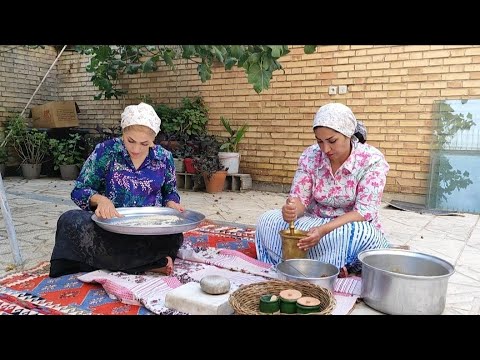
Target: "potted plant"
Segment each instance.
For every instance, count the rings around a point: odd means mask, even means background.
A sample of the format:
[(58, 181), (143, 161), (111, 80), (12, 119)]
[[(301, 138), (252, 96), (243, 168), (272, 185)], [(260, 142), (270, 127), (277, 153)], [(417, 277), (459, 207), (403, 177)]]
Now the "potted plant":
[(222, 116), (220, 120), (225, 129), (229, 135), (224, 143), (220, 147), (219, 157), (221, 162), (225, 167), (229, 169), (228, 172), (230, 174), (237, 174), (239, 169), (240, 155), (238, 151), (238, 146), (241, 141), (244, 137), (246, 132), (248, 129), (248, 125), (244, 124), (237, 130), (233, 130), (228, 119)]
[(227, 170), (220, 162), (218, 155), (210, 155), (198, 157), (194, 159), (194, 166), (197, 171), (203, 178), (205, 185), (207, 193), (214, 193), (223, 191), (226, 178), (227, 174)]
[(182, 98), (182, 105), (178, 108), (170, 108), (169, 106), (162, 104), (155, 105), (154, 108), (161, 120), (161, 131), (158, 135), (155, 141), (167, 149), (172, 151), (180, 147), (182, 142), (186, 142), (197, 136), (205, 135), (206, 131), (206, 127), (208, 120), (208, 109), (201, 97), (196, 97), (192, 99), (188, 98)]
[(79, 133), (71, 133), (68, 138), (60, 139), (49, 139), (49, 145), (53, 156), (54, 170), (60, 169), (61, 177), (64, 180), (75, 180), (78, 176), (79, 172), (79, 168), (83, 161), (83, 152), (84, 148), (79, 145), (82, 139)]
[(47, 133), (34, 128), (27, 128), (25, 118), (20, 115), (15, 115), (7, 120), (7, 125), (6, 127), (8, 132), (7, 136), (10, 136), (9, 142), (11, 143), (21, 159), (21, 163), (22, 173), (25, 178), (29, 179), (40, 178), (41, 166), (44, 159), (49, 150), (49, 145)]
[(198, 152), (193, 161), (193, 165), (199, 176), (203, 177), (203, 178), (207, 192), (214, 193), (223, 191), (227, 174), (227, 170), (221, 163), (218, 154), (220, 145), (217, 139), (212, 135), (206, 135), (201, 137), (196, 145), (198, 146)]

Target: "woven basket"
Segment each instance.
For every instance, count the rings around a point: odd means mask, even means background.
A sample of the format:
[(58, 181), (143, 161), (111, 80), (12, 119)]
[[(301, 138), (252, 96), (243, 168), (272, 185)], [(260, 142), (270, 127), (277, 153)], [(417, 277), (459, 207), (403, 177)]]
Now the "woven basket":
[(267, 315), (259, 311), (260, 298), (262, 295), (273, 294), (278, 296), (282, 290), (293, 289), (300, 291), (303, 296), (307, 296), (314, 297), (320, 300), (320, 307), (321, 311), (309, 314), (324, 315), (329, 315), (335, 307), (336, 301), (331, 291), (325, 288), (320, 287), (308, 282), (300, 282), (276, 280), (261, 282), (243, 286), (238, 289), (230, 295), (229, 302), (236, 314), (243, 315)]

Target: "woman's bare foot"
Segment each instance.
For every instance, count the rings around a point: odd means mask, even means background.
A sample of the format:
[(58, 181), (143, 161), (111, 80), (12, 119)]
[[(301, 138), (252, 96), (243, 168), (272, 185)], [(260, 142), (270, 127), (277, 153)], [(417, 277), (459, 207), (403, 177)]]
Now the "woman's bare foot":
[(166, 266), (161, 268), (153, 269), (150, 271), (160, 273), (166, 275), (171, 275), (173, 272), (173, 261), (171, 257), (167, 256), (167, 264)]
[(344, 265), (339, 271), (338, 279), (339, 278), (345, 278), (349, 276), (349, 274), (347, 269)]

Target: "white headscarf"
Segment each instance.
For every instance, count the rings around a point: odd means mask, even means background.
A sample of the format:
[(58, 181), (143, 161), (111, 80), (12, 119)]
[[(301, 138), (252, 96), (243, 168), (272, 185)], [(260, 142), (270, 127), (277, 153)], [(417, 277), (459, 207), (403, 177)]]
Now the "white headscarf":
[(320, 107), (316, 114), (314, 118), (313, 124), (313, 128), (320, 126), (330, 128), (350, 138), (355, 132), (357, 125), (357, 121), (353, 113), (350, 108), (340, 103), (330, 103)]
[(138, 105), (131, 105), (126, 107), (121, 115), (121, 128), (123, 129), (128, 126), (135, 125), (142, 125), (148, 127), (154, 131), (156, 136), (160, 130), (161, 120), (156, 113), (152, 106), (142, 102)]

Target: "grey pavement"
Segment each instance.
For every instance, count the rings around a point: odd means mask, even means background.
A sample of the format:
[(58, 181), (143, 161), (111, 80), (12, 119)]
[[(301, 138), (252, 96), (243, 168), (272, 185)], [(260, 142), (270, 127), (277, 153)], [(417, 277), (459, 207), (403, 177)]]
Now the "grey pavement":
[[(480, 314), (480, 215), (464, 214), (460, 216), (439, 216), (402, 211), (390, 208), (384, 205), (381, 210), (382, 221), (389, 241), (396, 245), (407, 245), (413, 250), (433, 255), (444, 259), (455, 265), (455, 273), (450, 277), (444, 314)], [(21, 254), (24, 261), (23, 266), (15, 267), (3, 217), (0, 217), (0, 276), (16, 271), (33, 267), (43, 261), (48, 261), (53, 247), (57, 219), (64, 211), (77, 208), (70, 199), (70, 193), (74, 182), (51, 178), (43, 178), (29, 181), (19, 177), (8, 177), (3, 180)], [(203, 192), (181, 191), (182, 203), (189, 209), (201, 212), (209, 219), (213, 220), (239, 223), (254, 226), (258, 217), (267, 210), (281, 208), (288, 194), (252, 191), (211, 194)], [(381, 314), (361, 302), (355, 308), (352, 314)]]

